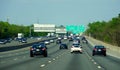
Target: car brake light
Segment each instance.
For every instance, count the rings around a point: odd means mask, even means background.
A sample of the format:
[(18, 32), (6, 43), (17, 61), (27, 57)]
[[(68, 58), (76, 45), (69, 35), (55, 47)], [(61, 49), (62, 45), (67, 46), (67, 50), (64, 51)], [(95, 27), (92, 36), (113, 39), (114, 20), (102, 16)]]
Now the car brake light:
[(33, 50), (33, 48), (30, 48), (30, 50)]
[(103, 50), (106, 51), (105, 47)]
[(70, 47), (73, 48), (75, 46)]
[(97, 51), (96, 47), (95, 49), (94, 47), (94, 51)]
[(42, 48), (42, 50), (45, 50), (45, 48)]

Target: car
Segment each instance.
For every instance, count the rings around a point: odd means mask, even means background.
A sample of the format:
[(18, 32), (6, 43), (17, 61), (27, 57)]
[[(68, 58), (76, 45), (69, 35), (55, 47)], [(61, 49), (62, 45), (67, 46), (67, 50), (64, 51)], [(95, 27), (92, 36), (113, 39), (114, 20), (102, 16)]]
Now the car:
[(52, 39), (51, 38), (50, 43), (54, 43), (54, 40)]
[(60, 40), (63, 38), (59, 37), (57, 38)]
[(4, 39), (0, 39), (0, 44), (6, 44), (7, 42), (8, 41)]
[(47, 52), (47, 48), (45, 44), (43, 43), (39, 43), (37, 44), (33, 44), (30, 48), (30, 57), (34, 57), (34, 55), (44, 55), (42, 56), (46, 57), (48, 56)]
[(69, 41), (73, 41), (73, 38), (69, 38)]
[(83, 52), (82, 47), (83, 46), (78, 43), (73, 43), (71, 49), (71, 53), (75, 52), (79, 52), (82, 53)]
[(75, 39), (74, 38), (73, 43), (76, 43), (80, 44), (80, 40), (79, 39)]
[(101, 54), (105, 56), (106, 56), (106, 48), (102, 45), (95, 45), (93, 49), (92, 56), (99, 54)]
[(83, 42), (81, 43), (85, 43), (88, 44), (88, 41), (86, 39), (81, 41)]
[(64, 36), (64, 40), (68, 39), (67, 36)]
[(47, 45), (51, 43), (49, 42), (51, 41), (47, 40), (43, 42)]
[(21, 41), (21, 43), (27, 43), (27, 38), (22, 38)]
[(56, 44), (61, 44), (61, 40), (57, 39), (59, 40), (56, 40)]
[(62, 44), (64, 43), (60, 44), (59, 50), (60, 49), (68, 49), (68, 48), (67, 44)]

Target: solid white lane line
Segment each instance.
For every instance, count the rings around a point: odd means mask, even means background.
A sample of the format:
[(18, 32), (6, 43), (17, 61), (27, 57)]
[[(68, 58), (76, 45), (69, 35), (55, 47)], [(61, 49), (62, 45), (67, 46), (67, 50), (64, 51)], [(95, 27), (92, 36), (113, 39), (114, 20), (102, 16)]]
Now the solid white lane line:
[(39, 67), (44, 67), (46, 65), (44, 64), (43, 64)]

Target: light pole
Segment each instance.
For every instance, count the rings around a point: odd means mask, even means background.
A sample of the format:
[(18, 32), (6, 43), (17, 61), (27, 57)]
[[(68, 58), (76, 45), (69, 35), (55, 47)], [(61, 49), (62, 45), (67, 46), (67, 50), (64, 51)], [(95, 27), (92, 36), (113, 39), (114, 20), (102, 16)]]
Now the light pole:
[(32, 35), (31, 36), (32, 32), (31, 30), (34, 28), (30, 26), (29, 31), (30, 35), (29, 33), (30, 38)]

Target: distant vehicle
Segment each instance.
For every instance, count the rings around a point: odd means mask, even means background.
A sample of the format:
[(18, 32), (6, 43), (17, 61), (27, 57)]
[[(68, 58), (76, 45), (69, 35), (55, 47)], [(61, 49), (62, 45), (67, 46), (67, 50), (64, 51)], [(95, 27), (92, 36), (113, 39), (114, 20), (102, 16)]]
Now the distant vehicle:
[(30, 47), (30, 57), (34, 57), (34, 55), (44, 55), (42, 56), (46, 57), (48, 56), (47, 52), (47, 48), (45, 44), (43, 43), (38, 43), (40, 44), (35, 44)]
[(6, 43), (10, 43), (12, 40), (12, 38), (6, 38)]
[(82, 53), (83, 51), (82, 50), (82, 46), (79, 44), (73, 43), (72, 47), (71, 48), (71, 53), (75, 52), (79, 52)]
[(100, 45), (95, 45), (97, 46), (94, 46), (92, 54), (93, 56), (97, 54), (101, 54), (105, 56), (106, 56), (106, 48), (104, 46)]
[(24, 37), (24, 34), (22, 33), (18, 33), (18, 38), (20, 39)]
[(59, 50), (60, 49), (68, 49), (68, 48), (67, 44), (62, 44), (64, 43), (60, 44)]
[(81, 41), (83, 42), (81, 43), (85, 43), (88, 44), (88, 41), (86, 39)]
[(67, 36), (64, 36), (64, 40), (68, 39)]
[(22, 38), (21, 41), (23, 43), (27, 43), (27, 39), (26, 38)]
[(63, 38), (59, 37), (57, 38), (60, 40)]
[(51, 38), (50, 43), (54, 43), (54, 40), (52, 39)]
[(56, 40), (56, 44), (61, 44), (61, 40), (57, 39), (59, 40)]
[(80, 40), (79, 39), (75, 39), (74, 38), (73, 43), (75, 43), (78, 44), (76, 43), (80, 44)]
[(69, 41), (73, 41), (73, 38), (69, 38)]
[(51, 41), (47, 40), (43, 42), (47, 45), (51, 43), (49, 42)]
[(0, 44), (6, 44), (7, 42), (7, 40), (5, 39), (0, 39)]

